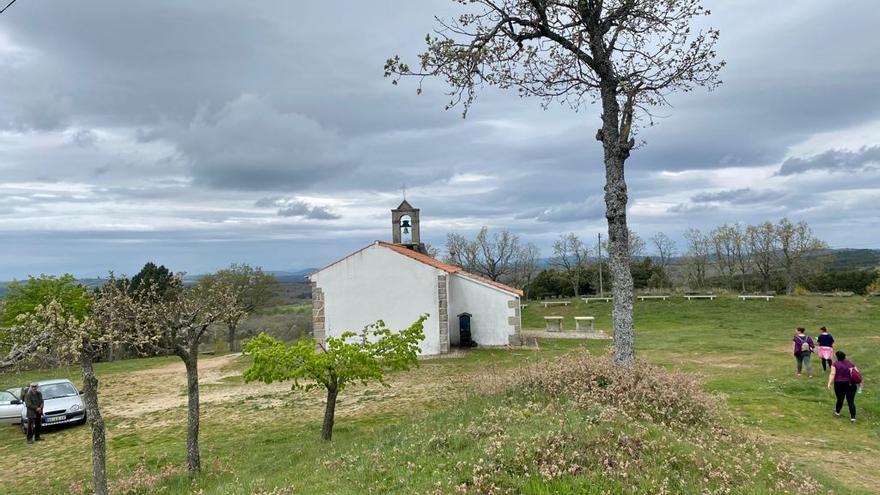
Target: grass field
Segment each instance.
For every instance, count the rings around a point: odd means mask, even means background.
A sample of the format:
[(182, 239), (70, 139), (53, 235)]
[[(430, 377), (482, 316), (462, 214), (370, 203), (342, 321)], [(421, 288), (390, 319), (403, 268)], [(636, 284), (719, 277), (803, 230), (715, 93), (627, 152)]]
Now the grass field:
[[(601, 438), (621, 432), (643, 435), (645, 444), (659, 446), (644, 455), (665, 472), (698, 472), (697, 467), (728, 462), (742, 451), (735, 445), (724, 444), (718, 452), (726, 461), (703, 457), (679, 464), (664, 464), (664, 460), (695, 451), (694, 440), (641, 421), (596, 423), (589, 414), (576, 414), (550, 400), (469, 393), (494, 377), (515, 374), (521, 366), (551, 362), (582, 346), (601, 354), (608, 342), (598, 341), (541, 341), (541, 351), (481, 349), (459, 357), (425, 360), (419, 369), (390, 376), (391, 387), (354, 387), (342, 393), (333, 443), (319, 443), (322, 395), (291, 393), (287, 384), (243, 384), (240, 377), (248, 358), (231, 355), (204, 359), (201, 364), (203, 476), (191, 482), (183, 472), (185, 433), (185, 384), (182, 364), (174, 357), (100, 364), (101, 404), (107, 418), (109, 467), (115, 493), (300, 493), (431, 493), (429, 482), (455, 472), (457, 463), (489, 459), (498, 438), (469, 434), (471, 423), (491, 431), (496, 423), (507, 425), (511, 442), (535, 442), (530, 435), (558, 424)], [(797, 468), (816, 477), (824, 487), (838, 493), (872, 493), (880, 483), (880, 403), (873, 380), (880, 372), (880, 300), (856, 298), (780, 298), (770, 302), (722, 298), (714, 301), (650, 301), (636, 304), (638, 356), (664, 367), (698, 374), (709, 391), (723, 393), (733, 414), (731, 429), (752, 432), (771, 454), (789, 455)], [(4, 473), (2, 493), (75, 493), (87, 486), (90, 470), (88, 427), (51, 431), (43, 444), (27, 445), (14, 427), (0, 429), (0, 472)], [(794, 378), (790, 341), (794, 326), (816, 327), (826, 325), (866, 375), (865, 392), (858, 396), (859, 423), (832, 418), (832, 394), (825, 390), (820, 366), (814, 379)], [(644, 481), (621, 482), (599, 472), (545, 484), (536, 479), (517, 489), (527, 493), (608, 493), (649, 491)], [(577, 302), (572, 307), (543, 309), (532, 303), (523, 313), (524, 328), (543, 328), (542, 315), (562, 315), (570, 328), (574, 316), (595, 316), (598, 328), (610, 328), (610, 304)], [(0, 376), (0, 387), (7, 388), (38, 378), (65, 376), (79, 382), (75, 369)], [(701, 492), (701, 479), (679, 479), (680, 485)], [(509, 410), (530, 411), (536, 403), (545, 404), (531, 413), (510, 417)], [(758, 482), (736, 493), (763, 493)], [(446, 493), (449, 485), (439, 485), (434, 493)], [(755, 480), (767, 468), (756, 465)], [(501, 460), (516, 453), (494, 454)]]

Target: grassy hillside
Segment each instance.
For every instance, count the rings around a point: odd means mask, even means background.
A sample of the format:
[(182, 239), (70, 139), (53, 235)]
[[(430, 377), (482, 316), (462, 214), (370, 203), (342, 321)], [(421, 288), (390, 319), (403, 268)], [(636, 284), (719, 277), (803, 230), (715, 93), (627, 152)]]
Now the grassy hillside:
[[(541, 351), (480, 349), (457, 357), (427, 360), (414, 372), (391, 375), (390, 386), (355, 387), (342, 393), (333, 443), (319, 443), (322, 394), (291, 393), (287, 384), (243, 384), (239, 375), (249, 362), (243, 357), (221, 356), (203, 360), (201, 367), (203, 410), (202, 436), (204, 475), (192, 483), (184, 474), (185, 385), (182, 364), (169, 358), (100, 364), (101, 401), (108, 418), (110, 475), (117, 493), (532, 493), (827, 493), (870, 493), (879, 484), (880, 407), (873, 381), (880, 371), (879, 299), (779, 298), (771, 302), (734, 300), (645, 302), (636, 306), (639, 356), (665, 368), (685, 371), (700, 381), (645, 368), (648, 377), (620, 376), (601, 361), (606, 341), (541, 341)], [(0, 471), (7, 474), (3, 493), (80, 492), (90, 478), (88, 427), (53, 431), (42, 444), (28, 445), (12, 427), (0, 429)], [(813, 327), (826, 324), (866, 374), (866, 391), (859, 396), (859, 421), (855, 426), (831, 416), (832, 400), (821, 379), (794, 378), (789, 343), (793, 326)], [(610, 304), (579, 303), (573, 307), (544, 309), (531, 303), (524, 313), (524, 326), (541, 327), (543, 314), (595, 315), (601, 329), (610, 326)], [(1, 388), (48, 376), (77, 376), (74, 369), (0, 376)], [(729, 413), (701, 390), (723, 394)]]

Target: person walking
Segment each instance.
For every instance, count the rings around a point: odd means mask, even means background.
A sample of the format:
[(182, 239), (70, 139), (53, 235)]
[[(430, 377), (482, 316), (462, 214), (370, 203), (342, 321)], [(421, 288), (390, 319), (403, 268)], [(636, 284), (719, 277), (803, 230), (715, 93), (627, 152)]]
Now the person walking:
[(820, 327), (820, 333), (817, 338), (818, 344), (817, 352), (821, 360), (823, 371), (830, 371), (832, 367), (832, 360), (834, 339), (825, 326)]
[(805, 368), (809, 378), (813, 378), (813, 372), (810, 361), (811, 354), (815, 348), (815, 344), (812, 338), (805, 334), (806, 330), (802, 327), (798, 327), (796, 335), (793, 338), (793, 350), (797, 365), (796, 372), (796, 376), (800, 376), (802, 371), (802, 367)]
[(44, 400), (41, 393), (38, 389), (38, 384), (33, 382), (25, 396), (24, 403), (26, 407), (27, 425), (27, 442), (32, 443), (35, 441), (41, 441), (41, 426)]
[(846, 359), (846, 354), (842, 351), (836, 351), (837, 360), (832, 366), (828, 381), (827, 388), (832, 391), (832, 384), (836, 399), (836, 403), (834, 413), (835, 417), (840, 415), (844, 399), (846, 399), (852, 423), (856, 423), (856, 415), (855, 396), (858, 389), (858, 384), (853, 378), (853, 369), (858, 374), (858, 369), (852, 361)]

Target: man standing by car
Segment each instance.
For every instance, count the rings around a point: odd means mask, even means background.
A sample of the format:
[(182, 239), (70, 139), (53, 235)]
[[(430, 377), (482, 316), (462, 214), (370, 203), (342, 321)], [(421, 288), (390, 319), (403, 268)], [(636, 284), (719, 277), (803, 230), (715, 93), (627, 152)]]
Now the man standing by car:
[(40, 434), (43, 408), (44, 401), (41, 393), (38, 389), (38, 384), (33, 382), (25, 396), (24, 401), (26, 408), (27, 422), (27, 440), (29, 444), (35, 441), (42, 441)]

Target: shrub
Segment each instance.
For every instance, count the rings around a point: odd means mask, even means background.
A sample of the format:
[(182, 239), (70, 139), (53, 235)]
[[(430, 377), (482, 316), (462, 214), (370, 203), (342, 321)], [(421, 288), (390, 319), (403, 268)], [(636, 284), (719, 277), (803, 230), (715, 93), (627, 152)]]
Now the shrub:
[(617, 410), (620, 414), (629, 415), (674, 427), (685, 428), (723, 420), (723, 405), (721, 399), (704, 391), (699, 381), (689, 375), (672, 372), (641, 362), (629, 368), (616, 366), (609, 357), (594, 356), (585, 351), (566, 356), (549, 365), (535, 366), (528, 368), (515, 379), (514, 386), (568, 401), (583, 409), (591, 409), (598, 405), (609, 406)]

